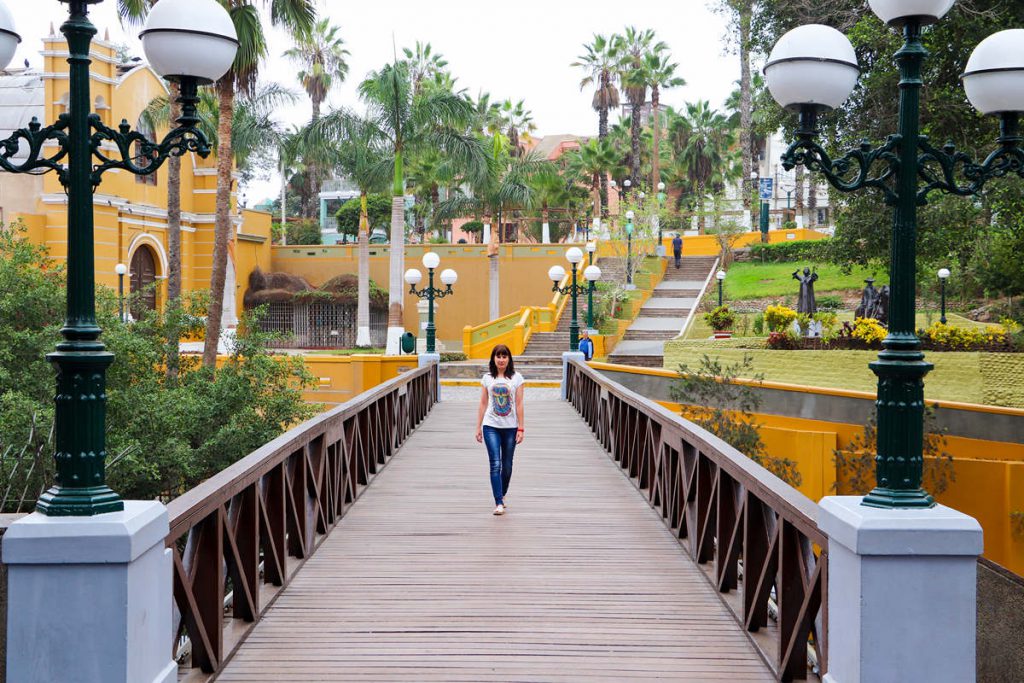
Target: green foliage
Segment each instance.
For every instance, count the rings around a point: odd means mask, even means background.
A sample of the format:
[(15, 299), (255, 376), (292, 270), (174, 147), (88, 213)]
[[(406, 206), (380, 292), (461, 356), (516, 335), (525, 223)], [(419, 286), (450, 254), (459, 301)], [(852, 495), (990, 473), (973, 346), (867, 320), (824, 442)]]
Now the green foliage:
[(755, 390), (749, 384), (733, 382), (737, 377), (749, 377), (760, 383), (762, 377), (754, 373), (751, 356), (745, 354), (741, 362), (725, 365), (705, 354), (700, 358), (700, 367), (692, 369), (685, 364), (679, 365), (679, 378), (673, 382), (670, 391), (672, 400), (683, 404), (682, 415), (720, 438), (792, 486), (799, 486), (803, 479), (794, 460), (768, 455), (758, 430), (762, 425), (757, 422), (753, 414), (759, 408), (760, 400)]
[(763, 313), (756, 313), (753, 323), (753, 331), (756, 336), (760, 336), (764, 334), (765, 320)]
[(737, 317), (730, 310), (728, 305), (722, 305), (703, 315), (705, 320), (715, 331), (722, 331), (731, 329)]
[(460, 352), (444, 352), (439, 354), (440, 356), (440, 362), (456, 362), (469, 360), (467, 354)]
[[(287, 226), (287, 245), (316, 245), (323, 244), (319, 222), (312, 219), (301, 219), (294, 221), (288, 221)], [(273, 222), (272, 227), (272, 239), (274, 243), (281, 243), (281, 222)]]
[[(791, 277), (795, 266), (791, 263), (779, 263), (737, 262), (732, 264), (728, 271), (728, 276), (724, 283), (726, 296), (731, 302), (770, 298), (791, 297), (795, 298), (799, 291), (799, 283)], [(868, 277), (876, 277), (875, 286), (880, 287), (888, 282), (887, 277), (877, 278), (877, 269), (857, 267), (844, 270), (842, 266), (831, 264), (825, 264), (815, 267), (819, 277), (814, 286), (820, 292), (851, 290), (860, 291), (864, 286), (864, 279)]]
[(962, 327), (937, 322), (922, 330), (918, 330), (918, 336), (926, 349), (948, 351), (973, 351), (978, 350), (1007, 351), (1020, 349), (1019, 328), (1013, 321), (1006, 321), (1006, 324), (990, 325), (986, 329)]
[(824, 295), (816, 297), (817, 307), (819, 311), (837, 311), (842, 309), (844, 305), (842, 297), (835, 295)]
[[(833, 486), (837, 491), (846, 494), (865, 495), (875, 486), (875, 459), (877, 452), (877, 411), (874, 411), (862, 433), (853, 437), (849, 449), (833, 451), (839, 477)], [(925, 405), (923, 454), (924, 458), (922, 486), (931, 494), (938, 495), (946, 491), (955, 480), (952, 454), (944, 450), (947, 444), (945, 429), (938, 426), (936, 414), (937, 404)]]
[(482, 235), (483, 231), (484, 223), (478, 220), (472, 220), (463, 224), (460, 229), (468, 233), (476, 235)]
[(763, 263), (775, 263), (805, 261), (818, 262), (828, 261), (830, 239), (819, 239), (765, 244), (761, 243), (755, 243), (750, 246), (752, 260)]
[[(386, 228), (390, 225), (391, 211), (391, 197), (385, 194), (374, 193), (367, 196), (367, 210), (370, 230), (376, 227)], [(361, 209), (361, 198), (353, 198), (345, 202), (336, 213), (337, 228), (340, 233), (354, 236), (358, 234)]]
[(764, 316), (764, 320), (768, 330), (772, 332), (783, 332), (788, 330), (793, 320), (797, 319), (797, 312), (790, 308), (780, 305), (770, 305), (765, 309)]
[[(234, 351), (214, 374), (202, 368), (198, 356), (180, 356), (177, 375), (169, 377), (165, 371), (169, 350), (178, 343), (179, 335), (202, 330), (206, 296), (187, 296), (163, 312), (151, 312), (129, 325), (119, 322), (116, 295), (102, 288), (97, 295), (98, 321), (104, 331), (102, 339), (116, 359), (107, 373), (107, 467), (109, 484), (125, 498), (146, 499), (172, 497), (202, 481), (281, 433), (284, 429), (315, 414), (317, 407), (303, 402), (302, 389), (314, 381), (298, 357), (268, 355), (265, 339), (251, 318), (244, 320)], [(64, 297), (64, 273), (47, 256), (45, 250), (19, 238), (16, 231), (0, 229), (0, 315), (17, 323), (0, 326), (0, 490), (10, 492), (4, 503), (7, 509), (29, 509), (42, 488), (52, 481), (53, 372), (43, 358), (56, 344)]]

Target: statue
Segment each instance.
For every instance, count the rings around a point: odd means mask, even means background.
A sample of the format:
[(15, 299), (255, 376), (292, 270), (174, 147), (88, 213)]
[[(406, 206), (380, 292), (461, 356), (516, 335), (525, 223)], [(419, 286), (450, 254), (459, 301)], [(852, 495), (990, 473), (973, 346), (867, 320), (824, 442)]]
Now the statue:
[(818, 278), (817, 274), (811, 272), (810, 268), (805, 267), (801, 276), (798, 270), (793, 272), (793, 278), (800, 282), (800, 290), (797, 307), (798, 313), (804, 313), (812, 315), (816, 312), (816, 303), (813, 284)]
[(879, 295), (878, 291), (873, 287), (874, 278), (867, 278), (865, 281), (867, 285), (862, 292), (862, 300), (855, 312), (855, 318), (864, 318), (871, 317), (870, 313), (873, 309), (876, 301)]
[(868, 317), (874, 318), (883, 325), (887, 325), (888, 321), (888, 313), (890, 294), (890, 289), (888, 285), (884, 285), (879, 291), (874, 303), (871, 313)]

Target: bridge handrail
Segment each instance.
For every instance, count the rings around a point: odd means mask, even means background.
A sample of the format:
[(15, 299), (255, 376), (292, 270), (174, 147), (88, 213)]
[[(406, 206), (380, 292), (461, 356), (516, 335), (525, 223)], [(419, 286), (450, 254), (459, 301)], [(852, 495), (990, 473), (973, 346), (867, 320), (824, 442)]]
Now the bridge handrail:
[(658, 404), (605, 377), (582, 362), (569, 361), (566, 396), (594, 432), (600, 443), (627, 474), (715, 587), (741, 627), (757, 634), (750, 639), (781, 681), (806, 677), (808, 661), (814, 662), (820, 675), (827, 671), (827, 567), (828, 537), (817, 528), (818, 505), (717, 437)]
[[(211, 675), (220, 670), (305, 560), (311, 555), (379, 471), (431, 409), (436, 397), (436, 374), (431, 366), (409, 371), (291, 429), (169, 503), (170, 532), (165, 542), (173, 554), (174, 598), (180, 618), (175, 629), (175, 657), (180, 635), (186, 635), (191, 644), (191, 666)], [(231, 587), (230, 616), (225, 615), (225, 595), (228, 579)]]

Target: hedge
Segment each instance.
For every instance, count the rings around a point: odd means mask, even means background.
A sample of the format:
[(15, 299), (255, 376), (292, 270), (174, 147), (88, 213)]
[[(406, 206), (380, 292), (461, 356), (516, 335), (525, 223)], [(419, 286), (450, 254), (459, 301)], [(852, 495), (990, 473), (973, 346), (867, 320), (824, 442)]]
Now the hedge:
[(805, 240), (770, 244), (756, 243), (750, 246), (751, 260), (763, 262), (774, 262), (772, 263), (803, 261), (828, 261), (829, 238), (819, 240)]

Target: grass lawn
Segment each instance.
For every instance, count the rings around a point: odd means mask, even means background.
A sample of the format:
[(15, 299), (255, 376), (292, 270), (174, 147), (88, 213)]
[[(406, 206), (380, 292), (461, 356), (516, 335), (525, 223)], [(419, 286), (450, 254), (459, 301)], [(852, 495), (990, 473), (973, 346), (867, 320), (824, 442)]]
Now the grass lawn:
[[(800, 285), (792, 276), (793, 272), (798, 266), (802, 270), (804, 264), (786, 263), (772, 263), (764, 264), (743, 262), (733, 264), (728, 270), (724, 286), (725, 299), (732, 301), (789, 296), (795, 299), (800, 290)], [(876, 279), (875, 286), (879, 288), (888, 282), (887, 274), (856, 266), (849, 274), (843, 274), (838, 265), (824, 264), (816, 267), (818, 279), (815, 283), (815, 291), (819, 294), (825, 292), (840, 290), (863, 290), (865, 278), (872, 277)]]

